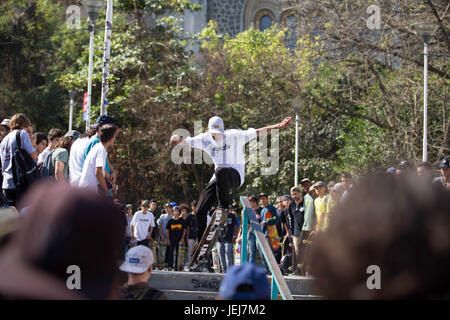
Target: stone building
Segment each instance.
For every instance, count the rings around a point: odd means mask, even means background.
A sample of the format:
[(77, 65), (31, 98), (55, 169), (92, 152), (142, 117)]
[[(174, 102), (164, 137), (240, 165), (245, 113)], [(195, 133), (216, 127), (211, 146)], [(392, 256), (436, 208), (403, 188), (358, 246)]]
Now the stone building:
[[(191, 0), (191, 3), (201, 5), (203, 10), (195, 12), (186, 11), (183, 17), (184, 29), (187, 35), (200, 33), (207, 25), (210, 20), (215, 21), (218, 25), (218, 32), (228, 34), (233, 37), (252, 26), (256, 29), (263, 30), (275, 24), (288, 27), (289, 31), (285, 44), (289, 47), (294, 47), (297, 41), (296, 28), (297, 24), (294, 6), (305, 0)], [(187, 46), (186, 50), (191, 50), (195, 52), (199, 52), (199, 44), (194, 41)], [(71, 5), (78, 5), (78, 0), (61, 0), (63, 7), (68, 7)], [(150, 28), (154, 26), (156, 21), (151, 17), (146, 17), (145, 21)], [(86, 12), (80, 5), (80, 12), (82, 17), (86, 18)]]
[[(295, 14), (291, 7), (304, 0), (191, 0), (191, 3), (199, 4), (204, 8), (198, 12), (186, 12), (184, 22), (185, 31), (189, 33), (198, 33), (207, 25), (208, 21), (213, 20), (218, 23), (220, 32), (229, 34), (234, 37), (240, 32), (249, 29), (252, 25), (258, 29), (263, 30), (275, 23), (283, 25), (295, 26)], [(78, 0), (61, 0), (63, 7), (78, 4)], [(81, 7), (81, 14), (85, 17), (85, 11)]]
[(295, 11), (291, 9), (295, 4), (303, 0), (293, 0), (289, 1), (283, 0), (191, 0), (192, 3), (202, 5), (203, 9), (199, 12), (191, 13), (187, 13), (185, 19), (185, 30), (190, 33), (197, 33), (205, 27), (208, 21), (213, 20), (218, 23), (220, 32), (229, 34), (233, 36), (253, 26), (257, 29), (263, 30), (276, 23), (280, 25), (295, 26), (296, 22)]

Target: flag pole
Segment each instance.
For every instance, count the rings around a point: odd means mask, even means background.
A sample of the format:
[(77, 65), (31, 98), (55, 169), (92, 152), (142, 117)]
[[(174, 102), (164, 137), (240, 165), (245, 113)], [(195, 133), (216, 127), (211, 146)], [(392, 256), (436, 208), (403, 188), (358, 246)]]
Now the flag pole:
[(105, 25), (104, 53), (103, 65), (102, 80), (101, 108), (101, 115), (106, 115), (107, 113), (108, 100), (109, 86), (110, 60), (111, 40), (112, 29), (113, 15), (113, 0), (108, 0), (107, 5)]

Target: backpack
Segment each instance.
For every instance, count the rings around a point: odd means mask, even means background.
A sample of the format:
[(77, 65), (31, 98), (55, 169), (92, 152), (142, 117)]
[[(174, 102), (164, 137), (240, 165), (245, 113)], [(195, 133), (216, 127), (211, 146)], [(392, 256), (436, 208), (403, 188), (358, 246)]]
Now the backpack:
[(53, 176), (50, 172), (51, 163), (52, 159), (52, 156), (54, 149), (48, 155), (45, 161), (42, 165), (41, 170), (41, 177), (44, 178), (49, 178)]
[(17, 190), (21, 193), (23, 193), (35, 182), (41, 179), (40, 173), (34, 161), (28, 153), (27, 151), (22, 148), (20, 134), (21, 130), (18, 130), (16, 134), (16, 143), (17, 147), (13, 154), (11, 161), (12, 165), (13, 180)]

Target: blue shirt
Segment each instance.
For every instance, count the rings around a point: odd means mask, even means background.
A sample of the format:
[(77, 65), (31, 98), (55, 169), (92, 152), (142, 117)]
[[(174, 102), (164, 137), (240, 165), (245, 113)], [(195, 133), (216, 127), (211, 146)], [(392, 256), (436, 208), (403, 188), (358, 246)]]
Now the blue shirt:
[(172, 215), (165, 214), (161, 215), (159, 220), (158, 223), (160, 225), (161, 229), (162, 232), (164, 237), (167, 238), (166, 228), (169, 220), (171, 220), (173, 217), (173, 215)]
[[(2, 172), (3, 178), (2, 189), (16, 189), (13, 179), (12, 166), (11, 159), (13, 155), (17, 148), (16, 140), (16, 136), (17, 130), (13, 130), (3, 139), (0, 145), (0, 158), (2, 166)], [(32, 144), (28, 134), (25, 130), (21, 130), (20, 134), (21, 144), (22, 149), (23, 149), (30, 154), (36, 151)]]

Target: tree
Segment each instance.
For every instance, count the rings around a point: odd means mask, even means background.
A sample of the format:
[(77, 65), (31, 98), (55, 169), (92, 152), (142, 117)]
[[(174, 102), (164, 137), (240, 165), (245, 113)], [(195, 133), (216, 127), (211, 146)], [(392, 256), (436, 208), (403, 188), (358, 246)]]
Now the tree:
[[(345, 169), (366, 168), (375, 164), (368, 159), (376, 158), (379, 165), (391, 165), (402, 159), (419, 160), (421, 156), (422, 113), (421, 109), (422, 93), (422, 41), (413, 31), (410, 26), (414, 22), (426, 20), (435, 22), (440, 26), (431, 44), (429, 90), (429, 158), (434, 162), (449, 152), (450, 118), (448, 112), (448, 100), (450, 96), (448, 55), (450, 55), (450, 43), (448, 35), (444, 30), (448, 30), (449, 20), (447, 13), (450, 7), (448, 1), (433, 0), (395, 1), (342, 1), (320, 0), (318, 1), (303, 1), (298, 4), (293, 4), (300, 21), (299, 29), (319, 36), (322, 47), (321, 55), (324, 59), (323, 68), (318, 74), (326, 74), (325, 78), (316, 77), (306, 92), (309, 99), (318, 107), (340, 116), (350, 117), (349, 126), (343, 133), (346, 141), (345, 146), (339, 153), (341, 160), (335, 164)], [(381, 29), (369, 29), (367, 21), (373, 13), (366, 13), (369, 6), (376, 4), (381, 10)], [(363, 148), (367, 157), (360, 157), (360, 152)], [(370, 139), (364, 142), (359, 139), (370, 135)], [(324, 86), (321, 80), (326, 80), (328, 86)]]

